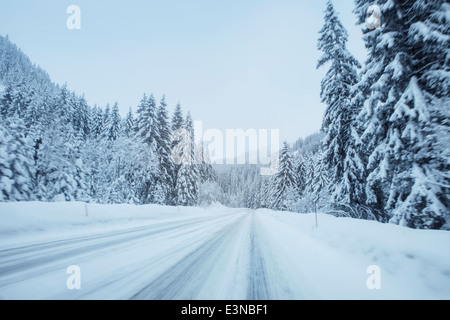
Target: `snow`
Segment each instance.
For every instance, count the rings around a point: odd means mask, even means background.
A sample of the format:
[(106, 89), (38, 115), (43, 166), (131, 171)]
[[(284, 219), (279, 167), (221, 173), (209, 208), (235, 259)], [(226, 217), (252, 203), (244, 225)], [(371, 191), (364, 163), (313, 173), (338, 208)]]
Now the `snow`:
[[(171, 207), (152, 205), (141, 206), (124, 204), (112, 205), (105, 205), (76, 202), (56, 202), (52, 203), (38, 202), (11, 202), (9, 203), (0, 203), (0, 237), (1, 241), (0, 250), (6, 242), (16, 243), (27, 242), (31, 239), (40, 239), (55, 238), (63, 236), (67, 237), (75, 235), (100, 231), (108, 231), (148, 225), (154, 221), (161, 222), (183, 219), (194, 218), (205, 213), (197, 208)], [(221, 206), (215, 205), (215, 211), (220, 212)]]
[[(447, 246), (450, 241), (450, 232), (412, 230), (395, 225), (319, 214), (317, 229), (314, 214), (298, 214), (268, 210), (230, 209), (217, 204), (206, 208), (87, 204), (88, 217), (84, 203), (0, 203), (0, 299), (450, 299), (450, 256)], [(81, 290), (68, 290), (66, 268), (77, 264), (81, 269)], [(381, 273), (381, 290), (367, 289), (368, 268), (373, 265), (379, 266)]]
[[(307, 247), (316, 248), (320, 255), (314, 253), (316, 249), (311, 249), (311, 259), (305, 259), (302, 254), (298, 254), (298, 264), (315, 271), (308, 274), (314, 286), (328, 298), (345, 299), (448, 299), (450, 295), (450, 254), (445, 245), (449, 243), (450, 235), (447, 231), (433, 231), (415, 230), (391, 224), (383, 224), (373, 221), (365, 221), (348, 218), (337, 218), (332, 216), (318, 214), (319, 228), (315, 228), (312, 215), (300, 215), (288, 213), (283, 214), (271, 214), (272, 219), (280, 222), (279, 227), (288, 225), (297, 237), (292, 235), (292, 241), (297, 240), (297, 248), (302, 251)], [(366, 268), (370, 265), (378, 265), (382, 270), (381, 281), (382, 291), (372, 291), (361, 285), (361, 281), (367, 279)], [(284, 230), (276, 235), (286, 237), (288, 232)], [(270, 227), (274, 228), (276, 224), (272, 222)], [(303, 240), (299, 235), (303, 235)]]

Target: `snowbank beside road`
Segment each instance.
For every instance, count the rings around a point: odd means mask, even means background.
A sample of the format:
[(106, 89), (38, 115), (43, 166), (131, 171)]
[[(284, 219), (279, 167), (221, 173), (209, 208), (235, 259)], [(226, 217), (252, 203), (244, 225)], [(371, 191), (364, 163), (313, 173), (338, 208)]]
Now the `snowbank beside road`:
[(79, 233), (105, 231), (160, 222), (198, 217), (216, 213), (225, 213), (231, 209), (216, 205), (208, 208), (207, 212), (205, 208), (175, 207), (152, 205), (139, 206), (126, 204), (114, 205), (88, 204), (77, 202), (59, 202), (55, 203), (35, 202), (15, 202), (10, 203), (0, 203), (0, 239), (3, 245), (7, 241), (20, 241), (41, 240), (41, 238), (68, 236)]
[[(314, 213), (306, 215), (266, 210), (259, 210), (260, 214), (266, 217), (267, 223), (271, 225), (271, 233), (281, 241), (297, 248), (297, 263), (302, 273), (306, 268), (310, 282), (326, 297), (336, 299), (450, 299), (450, 231), (415, 230), (395, 225), (347, 218), (338, 218), (328, 215), (318, 214), (319, 225), (316, 229)], [(381, 271), (381, 290), (368, 290), (366, 284), (368, 277), (367, 268), (372, 265), (378, 266)]]

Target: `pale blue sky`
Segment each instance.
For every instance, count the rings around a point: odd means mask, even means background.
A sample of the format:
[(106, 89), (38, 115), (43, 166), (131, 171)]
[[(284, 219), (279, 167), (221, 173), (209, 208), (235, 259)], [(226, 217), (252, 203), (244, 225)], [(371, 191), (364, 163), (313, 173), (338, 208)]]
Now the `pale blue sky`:
[[(202, 120), (204, 129), (280, 129), (281, 138), (290, 142), (319, 130), (325, 108), (320, 102), (320, 82), (326, 70), (316, 71), (316, 63), (320, 54), (315, 47), (322, 23), (326, 0), (130, 0), (126, 1), (88, 0), (0, 0), (0, 34), (9, 36), (33, 61), (48, 72), (53, 81), (61, 84), (67, 82), (69, 88), (80, 94), (84, 93), (89, 104), (104, 105), (118, 100), (123, 116), (132, 105), (134, 112), (144, 92), (153, 93), (158, 100), (165, 93), (171, 111), (179, 100), (185, 111), (190, 110), (195, 120)], [(335, 5), (350, 36), (349, 48), (362, 63), (365, 55), (360, 29), (352, 12), (354, 5), (353, 0), (336, 0)], [(66, 29), (67, 6), (77, 4), (81, 9), (81, 30)]]

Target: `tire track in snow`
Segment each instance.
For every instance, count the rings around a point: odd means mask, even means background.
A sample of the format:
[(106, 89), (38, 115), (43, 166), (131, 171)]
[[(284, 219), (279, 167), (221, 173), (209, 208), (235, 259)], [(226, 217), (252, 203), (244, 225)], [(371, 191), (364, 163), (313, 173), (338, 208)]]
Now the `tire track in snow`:
[(188, 300), (195, 299), (197, 295), (210, 273), (209, 272), (223, 252), (224, 247), (228, 245), (239, 230), (239, 227), (250, 215), (245, 215), (218, 231), (210, 238), (205, 240), (203, 244), (192, 252), (184, 257), (176, 264), (167, 270), (155, 280), (146, 286), (133, 296), (132, 295), (131, 300), (172, 300), (179, 299)]
[(270, 297), (267, 274), (265, 264), (265, 260), (258, 239), (256, 223), (255, 218), (255, 214), (251, 213), (252, 217), (250, 233), (250, 264), (248, 277), (247, 290), (247, 300), (269, 300)]
[[(123, 246), (141, 239), (145, 239), (156, 235), (197, 225), (201, 225), (206, 222), (209, 224), (216, 220), (224, 219), (224, 216), (213, 219), (208, 219), (200, 218), (184, 221), (173, 221), (149, 226), (134, 228), (130, 230), (105, 233), (100, 235), (84, 236), (74, 238), (24, 246), (0, 251), (0, 278), (18, 273), (21, 275), (16, 278), (2, 279), (2, 285), (8, 285), (17, 281), (21, 281), (25, 278), (43, 274), (54, 271), (54, 269), (45, 269), (39, 268), (51, 263), (81, 256), (82, 257), (92, 252), (97, 257), (102, 251), (102, 249), (108, 249), (118, 246)], [(21, 274), (21, 270), (28, 273), (26, 275)]]

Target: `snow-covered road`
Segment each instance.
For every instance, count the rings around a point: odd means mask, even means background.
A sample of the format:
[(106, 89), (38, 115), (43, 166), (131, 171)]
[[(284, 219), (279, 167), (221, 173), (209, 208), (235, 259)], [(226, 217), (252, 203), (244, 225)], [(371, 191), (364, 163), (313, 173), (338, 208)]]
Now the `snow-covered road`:
[[(274, 263), (277, 259), (277, 249), (268, 245), (266, 230), (268, 224), (253, 212), (244, 212), (239, 214), (221, 214), (210, 217), (196, 218), (152, 224), (127, 229), (17, 246), (0, 250), (0, 285), (3, 298), (11, 298), (130, 299), (255, 299), (300, 298), (305, 297), (299, 289), (294, 287), (291, 279), (283, 279), (283, 273)], [(81, 290), (67, 290), (66, 280), (70, 275), (66, 273), (66, 268), (71, 265), (78, 265), (81, 271)]]
[[(399, 257), (388, 259), (370, 247), (362, 254), (358, 254), (359, 247), (355, 246), (350, 250), (332, 246), (342, 242), (338, 234), (327, 233), (331, 239), (324, 242), (319, 230), (315, 229), (313, 217), (275, 213), (268, 210), (223, 209), (211, 214), (193, 214), (170, 219), (149, 219), (137, 224), (125, 224), (111, 228), (101, 228), (72, 233), (68, 236), (57, 234), (47, 237), (17, 241), (9, 239), (0, 245), (0, 298), (5, 299), (236, 299), (258, 300), (263, 299), (310, 299), (443, 298), (448, 298), (450, 293), (448, 259), (438, 266), (427, 266), (429, 272), (439, 270), (439, 274), (418, 276), (414, 273), (404, 275), (396, 273), (397, 265), (415, 258)], [(379, 263), (383, 271), (383, 290), (369, 290), (367, 286), (367, 267), (375, 262)], [(66, 273), (67, 268), (73, 265), (79, 266), (81, 285), (79, 290), (68, 290), (66, 283), (71, 275)], [(326, 217), (326, 223), (342, 221), (332, 217)], [(437, 233), (442, 240), (448, 241), (447, 233)], [(428, 270), (414, 266), (419, 275)], [(421, 260), (410, 264), (422, 264)]]

